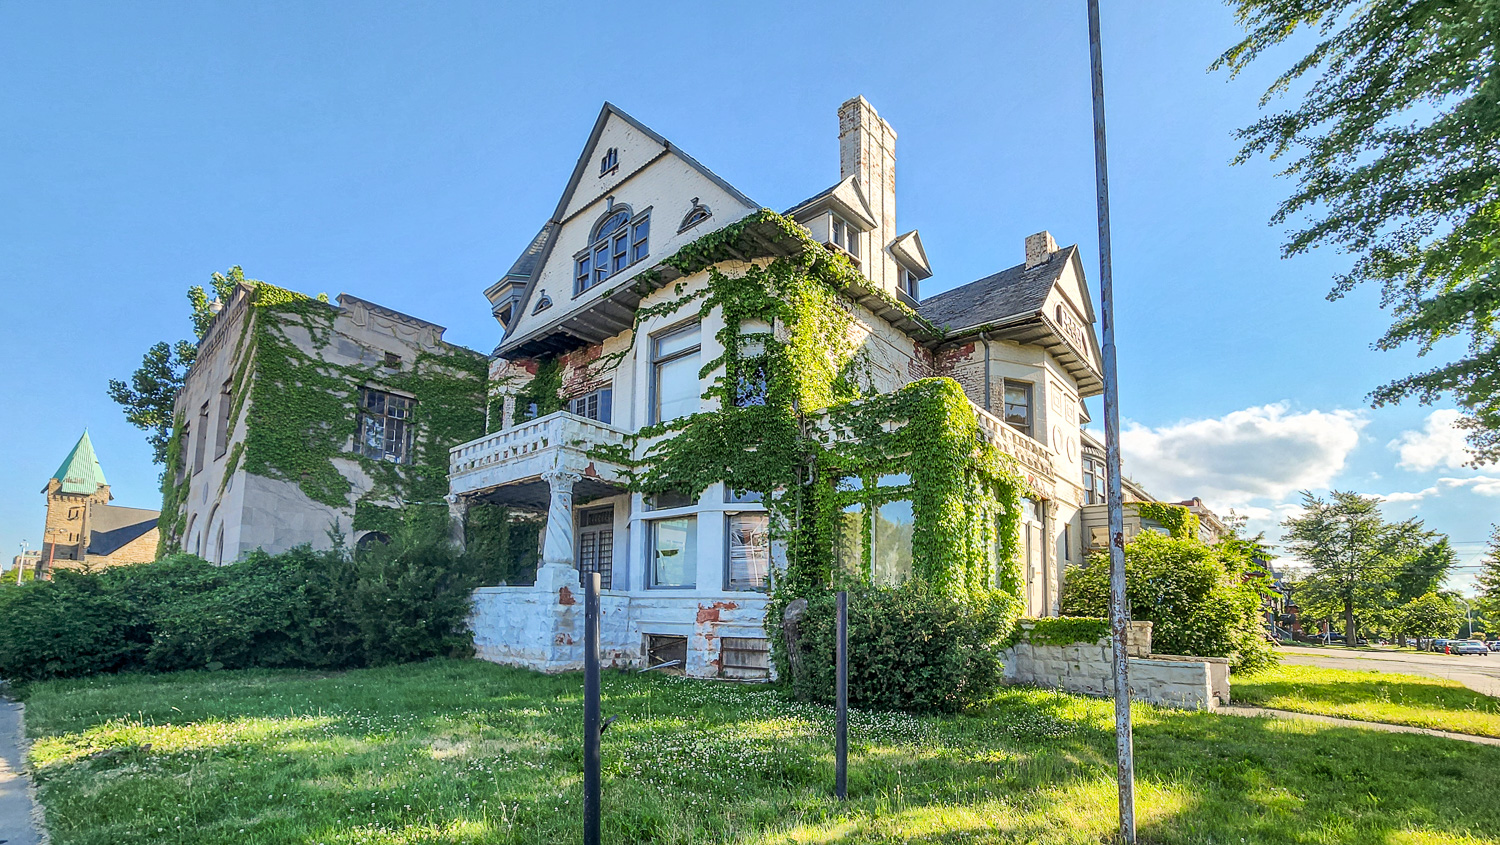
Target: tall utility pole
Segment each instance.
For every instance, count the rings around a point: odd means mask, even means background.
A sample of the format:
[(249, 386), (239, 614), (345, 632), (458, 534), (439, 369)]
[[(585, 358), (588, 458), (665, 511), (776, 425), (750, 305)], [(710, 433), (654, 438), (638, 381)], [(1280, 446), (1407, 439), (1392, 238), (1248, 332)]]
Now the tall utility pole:
[(1112, 269), (1103, 78), (1099, 9), (1099, 0), (1087, 0), (1090, 49), (1098, 216), (1103, 367), (1109, 545), (1111, 581), (1110, 620), (1113, 647), (1120, 841), (1132, 845), (1136, 842), (1132, 727), (1131, 723), (1127, 641), (1129, 617), (1125, 578), (1123, 511), (1119, 433), (1119, 403), (1113, 306)]

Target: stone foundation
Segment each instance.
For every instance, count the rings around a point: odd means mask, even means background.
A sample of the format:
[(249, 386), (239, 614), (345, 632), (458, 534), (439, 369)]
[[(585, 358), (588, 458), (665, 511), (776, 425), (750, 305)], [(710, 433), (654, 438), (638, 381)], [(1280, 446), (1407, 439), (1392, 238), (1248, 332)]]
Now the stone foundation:
[[(1211, 710), (1230, 701), (1228, 659), (1154, 654), (1150, 652), (1150, 622), (1133, 622), (1127, 640), (1131, 699), (1168, 707)], [(1114, 690), (1113, 649), (1109, 636), (1094, 643), (1075, 643), (1064, 645), (1039, 645), (1031, 643), (1024, 625), (1021, 640), (1002, 654), (1006, 679), (1012, 682), (1096, 696), (1111, 696)]]

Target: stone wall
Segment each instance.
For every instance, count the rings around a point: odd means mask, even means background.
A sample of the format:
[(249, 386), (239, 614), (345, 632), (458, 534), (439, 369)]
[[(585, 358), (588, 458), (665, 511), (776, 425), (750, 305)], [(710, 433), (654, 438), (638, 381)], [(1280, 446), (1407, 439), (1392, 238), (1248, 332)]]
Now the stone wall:
[[(600, 635), (601, 665), (605, 667), (641, 667), (648, 635), (683, 637), (687, 640), (687, 660), (682, 672), (692, 677), (720, 677), (720, 638), (725, 637), (764, 638), (763, 619), (767, 598), (761, 594), (746, 594), (725, 598), (653, 591), (632, 593), (605, 590), (600, 597), (601, 622)], [(487, 587), (476, 590), (469, 622), (478, 658), (550, 673), (579, 670), (583, 667), (584, 598), (575, 569), (546, 564), (540, 569), (534, 587)]]
[[(1230, 701), (1228, 661), (1222, 658), (1150, 654), (1150, 622), (1132, 622), (1127, 642), (1131, 699), (1168, 707), (1211, 710)], [(1057, 689), (1094, 696), (1110, 696), (1114, 690), (1113, 647), (1107, 636), (1094, 643), (1075, 643), (1063, 645), (1041, 645), (1032, 643), (1024, 629), (1021, 640), (1002, 654), (1006, 678), (1009, 682)]]

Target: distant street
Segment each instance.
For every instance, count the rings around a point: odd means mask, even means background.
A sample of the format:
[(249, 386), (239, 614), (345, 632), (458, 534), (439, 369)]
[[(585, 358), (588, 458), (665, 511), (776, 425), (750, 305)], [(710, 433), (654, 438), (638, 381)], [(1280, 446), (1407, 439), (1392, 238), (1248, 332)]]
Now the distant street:
[(1464, 656), (1406, 651), (1364, 650), (1329, 647), (1316, 648), (1287, 646), (1278, 649), (1284, 663), (1353, 670), (1404, 673), (1454, 680), (1484, 694), (1500, 697), (1500, 653)]

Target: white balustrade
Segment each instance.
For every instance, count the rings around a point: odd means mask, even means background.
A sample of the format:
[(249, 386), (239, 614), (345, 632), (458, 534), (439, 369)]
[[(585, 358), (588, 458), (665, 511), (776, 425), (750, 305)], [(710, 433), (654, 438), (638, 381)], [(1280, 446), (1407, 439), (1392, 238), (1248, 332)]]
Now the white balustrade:
[(603, 423), (577, 416), (567, 411), (560, 411), (459, 445), (450, 449), (450, 478), (496, 466), (531, 458), (550, 448), (569, 448), (584, 452), (595, 446), (620, 444), (624, 442), (625, 432)]

